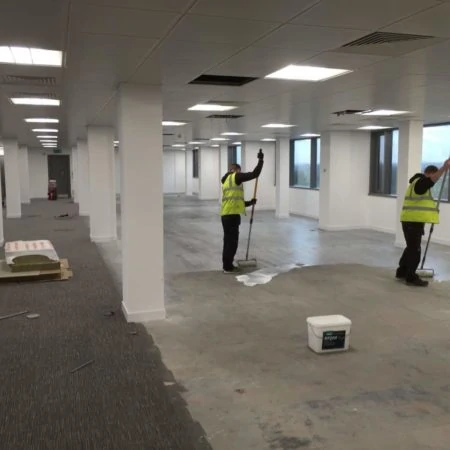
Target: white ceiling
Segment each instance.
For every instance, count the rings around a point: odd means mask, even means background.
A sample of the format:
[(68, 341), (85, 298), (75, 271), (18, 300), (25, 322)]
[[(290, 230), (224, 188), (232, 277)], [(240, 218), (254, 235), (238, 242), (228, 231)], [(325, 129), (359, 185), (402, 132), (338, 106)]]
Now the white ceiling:
[[(41, 68), (0, 64), (1, 114), (1, 133), (3, 137), (18, 137), (21, 143), (36, 147), (38, 142), (23, 119), (30, 116), (58, 116), (61, 121), (61, 137), (64, 145), (73, 145), (77, 138), (84, 138), (87, 124), (115, 125), (115, 93), (119, 82), (162, 84), (165, 120), (187, 120), (188, 126), (164, 131), (175, 133), (174, 141), (195, 138), (209, 138), (228, 130), (244, 132), (247, 139), (257, 139), (278, 134), (295, 136), (307, 132), (319, 132), (326, 129), (353, 129), (362, 123), (386, 123), (395, 126), (399, 119), (371, 119), (360, 117), (336, 117), (332, 112), (345, 109), (387, 108), (413, 111), (412, 117), (422, 119), (429, 123), (450, 121), (450, 1), (438, 0), (100, 0), (1, 0), (0, 5), (0, 45), (22, 45), (63, 50), (67, 53), (65, 68)], [(289, 64), (320, 65), (354, 70), (350, 74), (320, 83), (268, 80), (262, 77)], [(339, 47), (375, 31), (429, 35), (438, 39), (370, 47)], [(242, 119), (228, 121), (206, 119), (207, 113), (186, 111), (193, 104), (212, 100), (243, 102), (233, 113), (244, 115)], [(50, 93), (62, 98), (62, 108), (19, 107), (11, 105), (7, 97), (18, 92)], [(236, 75), (263, 78), (242, 87), (188, 85), (189, 81), (204, 73), (222, 75)], [(11, 84), (2, 79), (6, 75), (29, 75), (55, 78), (54, 85)], [(284, 122), (295, 124), (295, 128), (276, 133), (260, 127), (266, 122)]]

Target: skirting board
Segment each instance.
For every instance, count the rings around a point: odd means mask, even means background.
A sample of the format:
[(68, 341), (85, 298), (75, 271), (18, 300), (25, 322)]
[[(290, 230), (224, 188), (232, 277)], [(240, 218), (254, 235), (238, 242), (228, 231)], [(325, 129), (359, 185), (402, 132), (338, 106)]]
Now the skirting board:
[(148, 311), (138, 312), (129, 312), (124, 302), (122, 302), (122, 311), (127, 321), (127, 322), (140, 323), (153, 321), (166, 320), (166, 313), (165, 309), (159, 310)]
[(98, 237), (90, 236), (91, 242), (100, 244), (113, 242), (117, 240), (117, 236), (109, 237)]

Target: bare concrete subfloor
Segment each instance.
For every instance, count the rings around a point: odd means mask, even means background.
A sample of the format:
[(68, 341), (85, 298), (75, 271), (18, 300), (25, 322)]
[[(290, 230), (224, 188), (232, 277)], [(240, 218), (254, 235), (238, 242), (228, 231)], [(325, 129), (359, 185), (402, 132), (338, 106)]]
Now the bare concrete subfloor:
[[(254, 254), (262, 267), (297, 262), (311, 265), (278, 276), (265, 286), (246, 287), (220, 271), (221, 228), (215, 203), (204, 203), (191, 199), (168, 197), (165, 208), (167, 309), (168, 320), (147, 325), (161, 350), (164, 362), (185, 389), (184, 395), (192, 415), (204, 426), (214, 450), (363, 449), (409, 450), (448, 449), (450, 437), (450, 330), (449, 281), (437, 281), (426, 289), (411, 288), (393, 280), (393, 271), (401, 251), (392, 246), (393, 236), (365, 231), (334, 233), (319, 232), (315, 221), (297, 218), (278, 221), (269, 213), (259, 213), (254, 226)], [(353, 320), (350, 352), (331, 355), (316, 355), (307, 348), (306, 317), (324, 314), (344, 314)], [(429, 261), (444, 280), (450, 275), (449, 248), (433, 245)], [(120, 283), (120, 247), (102, 246), (103, 253)], [(245, 247), (246, 227), (243, 223), (240, 249)]]

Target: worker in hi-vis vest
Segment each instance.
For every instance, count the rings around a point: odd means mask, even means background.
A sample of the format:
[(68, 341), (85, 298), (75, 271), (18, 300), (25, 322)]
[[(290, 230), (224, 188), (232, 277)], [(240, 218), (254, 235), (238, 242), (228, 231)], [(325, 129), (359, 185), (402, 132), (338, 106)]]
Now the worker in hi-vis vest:
[(428, 286), (428, 282), (420, 278), (416, 273), (421, 257), (421, 242), (426, 223), (435, 224), (439, 223), (439, 212), (437, 207), (437, 203), (432, 196), (431, 189), (439, 179), (450, 167), (450, 158), (443, 165), (440, 169), (433, 165), (427, 166), (423, 174), (418, 172), (409, 181), (409, 185), (406, 191), (400, 219), (402, 223), (402, 227), (406, 243), (406, 247), (399, 262), (399, 266), (396, 272), (396, 279), (405, 279), (407, 284), (413, 286), (419, 286), (423, 287)]
[(252, 172), (242, 173), (240, 164), (232, 164), (229, 171), (222, 177), (222, 196), (221, 217), (224, 234), (222, 260), (224, 273), (234, 273), (239, 271), (239, 268), (233, 265), (234, 258), (237, 251), (239, 238), (239, 228), (241, 221), (241, 214), (245, 214), (245, 208), (256, 204), (256, 198), (249, 201), (245, 201), (244, 196), (244, 191), (242, 183), (256, 179), (260, 175), (263, 165), (264, 155), (261, 149), (258, 154), (258, 164)]

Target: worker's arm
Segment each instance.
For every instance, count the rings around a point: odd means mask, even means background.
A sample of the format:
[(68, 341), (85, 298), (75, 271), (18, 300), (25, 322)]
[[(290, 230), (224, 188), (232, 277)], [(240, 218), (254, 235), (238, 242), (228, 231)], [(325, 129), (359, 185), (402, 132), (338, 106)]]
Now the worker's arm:
[(225, 182), (228, 177), (232, 172), (228, 172), (222, 177), (221, 182), (223, 184)]
[(242, 173), (240, 173), (236, 174), (235, 180), (237, 185), (239, 185), (245, 182), (258, 178), (262, 170), (264, 161), (264, 155), (261, 150), (260, 150), (258, 154), (258, 163), (257, 165), (252, 172)]
[(255, 205), (256, 205), (257, 201), (257, 199), (253, 199), (249, 201), (245, 201), (245, 207), (249, 207)]
[(449, 158), (437, 172), (428, 177), (427, 176), (423, 176), (416, 182), (414, 190), (417, 195), (423, 195), (430, 189), (431, 189), (444, 173), (449, 170), (450, 166), (450, 160)]

